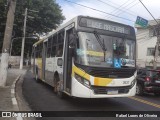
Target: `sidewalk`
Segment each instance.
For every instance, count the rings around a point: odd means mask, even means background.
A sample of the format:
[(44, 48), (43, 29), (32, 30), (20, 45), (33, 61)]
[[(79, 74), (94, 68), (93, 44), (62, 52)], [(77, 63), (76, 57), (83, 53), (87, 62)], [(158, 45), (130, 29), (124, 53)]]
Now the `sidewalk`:
[[(19, 76), (21, 75), (22, 76), (26, 73), (27, 69), (20, 70), (19, 68), (10, 68), (12, 69), (8, 69), (8, 75), (6, 85), (5, 87), (0, 87), (0, 111), (18, 111), (17, 105), (16, 107), (14, 104), (14, 102), (16, 102), (13, 98), (15, 95), (14, 88), (13, 86), (15, 81), (18, 77)], [(13, 120), (11, 119), (15, 120), (12, 118), (5, 118), (5, 120)], [(3, 117), (2, 119), (4, 119)]]

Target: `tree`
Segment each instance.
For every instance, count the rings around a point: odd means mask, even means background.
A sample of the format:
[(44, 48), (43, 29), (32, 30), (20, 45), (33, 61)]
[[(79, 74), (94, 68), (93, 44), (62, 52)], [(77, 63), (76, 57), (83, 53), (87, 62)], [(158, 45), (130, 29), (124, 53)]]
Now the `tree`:
[(6, 20), (7, 13), (8, 7), (7, 9), (7, 4), (6, 0), (0, 0), (0, 52), (1, 54), (2, 48), (4, 35)]
[[(28, 16), (30, 16), (33, 18), (28, 17), (27, 19), (26, 36), (32, 36), (33, 32), (35, 32), (39, 34), (41, 34), (44, 32), (46, 33), (52, 30), (57, 28), (65, 19), (66, 18), (62, 15), (62, 11), (60, 7), (56, 2), (55, 0), (17, 0), (17, 4), (16, 9), (14, 26), (13, 31), (13, 37), (22, 37), (23, 35), (24, 14), (25, 8), (27, 8), (29, 9), (28, 12)], [(3, 14), (0, 13), (0, 23), (2, 23), (1, 19), (1, 15), (5, 24), (6, 15), (7, 11), (6, 0), (0, 0), (0, 12), (2, 12)], [(15, 40), (13, 43), (12, 55), (20, 55), (21, 49), (21, 41), (23, 40)], [(30, 50), (30, 46), (36, 41), (32, 39), (30, 40), (27, 39), (28, 42), (26, 42), (25, 47), (25, 55)], [(2, 25), (0, 28), (0, 32), (4, 33), (4, 29), (2, 27), (1, 29)], [(33, 12), (29, 11), (30, 10), (39, 11), (37, 12)], [(2, 43), (3, 39), (0, 39), (0, 45)], [(0, 50), (1, 50), (1, 46), (0, 46)]]

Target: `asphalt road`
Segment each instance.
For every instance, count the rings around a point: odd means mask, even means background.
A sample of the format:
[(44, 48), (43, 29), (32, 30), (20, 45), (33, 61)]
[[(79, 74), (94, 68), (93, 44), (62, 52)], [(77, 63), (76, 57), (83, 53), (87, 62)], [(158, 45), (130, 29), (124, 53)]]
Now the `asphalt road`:
[[(61, 99), (57, 97), (55, 93), (53, 92), (53, 88), (43, 83), (36, 83), (31, 72), (29, 70), (25, 76), (24, 75), (24, 80), (22, 84), (22, 92), (25, 99), (26, 100), (33, 111), (84, 111), (112, 111), (146, 111), (144, 112), (151, 111), (160, 111), (160, 97), (157, 97), (151, 94), (148, 94), (140, 97), (140, 96), (131, 97), (127, 98), (117, 98), (97, 99), (87, 99), (71, 98), (69, 97), (65, 99)], [(120, 118), (98, 117), (66, 117), (68, 118), (61, 116), (63, 117), (49, 118), (44, 118), (42, 119), (63, 120), (85, 120), (107, 120), (114, 119), (119, 120)], [(147, 120), (151, 119), (155, 120), (155, 118), (141, 118)], [(128, 119), (132, 119), (134, 120), (136, 118), (126, 118)], [(121, 119), (125, 119), (123, 118), (121, 118)]]

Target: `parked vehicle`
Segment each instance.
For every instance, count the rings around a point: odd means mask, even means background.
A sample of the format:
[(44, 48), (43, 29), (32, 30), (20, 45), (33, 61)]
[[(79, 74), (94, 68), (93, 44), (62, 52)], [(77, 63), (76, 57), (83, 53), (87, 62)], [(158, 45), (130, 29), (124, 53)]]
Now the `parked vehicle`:
[(139, 69), (137, 75), (137, 79), (136, 94), (139, 95), (143, 95), (144, 92), (153, 93), (156, 95), (160, 95), (160, 70), (153, 70), (149, 69), (151, 70), (143, 69)]

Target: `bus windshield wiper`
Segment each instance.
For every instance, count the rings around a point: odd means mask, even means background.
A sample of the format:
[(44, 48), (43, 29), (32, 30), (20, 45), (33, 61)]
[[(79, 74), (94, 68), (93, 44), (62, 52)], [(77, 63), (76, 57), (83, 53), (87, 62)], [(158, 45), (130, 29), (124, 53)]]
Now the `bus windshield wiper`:
[(103, 51), (107, 51), (106, 50), (104, 42), (102, 44), (101, 39), (101, 38), (97, 31), (94, 31), (95, 37), (96, 35), (97, 40), (101, 47)]
[(105, 53), (107, 50), (104, 43), (104, 39), (103, 38), (103, 43), (101, 42), (101, 38), (97, 31), (94, 31), (95, 37), (96, 35), (97, 40), (101, 47), (104, 53), (104, 62), (105, 60)]

